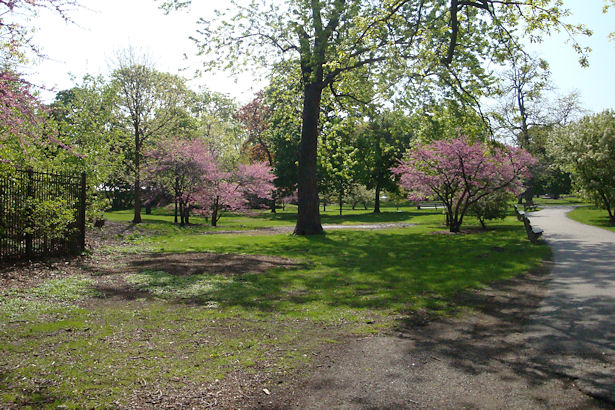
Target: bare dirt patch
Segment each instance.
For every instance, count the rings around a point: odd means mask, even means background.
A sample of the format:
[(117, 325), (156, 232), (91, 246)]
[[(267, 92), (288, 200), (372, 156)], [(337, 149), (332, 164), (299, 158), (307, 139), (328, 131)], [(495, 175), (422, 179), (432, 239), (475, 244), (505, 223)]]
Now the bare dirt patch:
[(86, 265), (83, 268), (97, 279), (96, 290), (102, 293), (103, 298), (110, 300), (131, 300), (152, 297), (148, 293), (137, 289), (125, 280), (125, 274), (140, 273), (144, 271), (161, 271), (178, 276), (205, 275), (221, 275), (230, 276), (263, 273), (274, 268), (296, 269), (306, 264), (286, 258), (262, 255), (222, 254), (200, 252), (198, 253), (152, 253), (121, 255), (102, 264), (98, 263)]
[(286, 258), (262, 255), (225, 254), (199, 252), (197, 253), (149, 253), (130, 255), (124, 255), (120, 258), (116, 259), (114, 264), (106, 265), (90, 265), (85, 267), (96, 275), (107, 275), (131, 273), (137, 273), (147, 270), (163, 271), (174, 275), (183, 276), (203, 274), (216, 275), (220, 274), (229, 276), (252, 273), (262, 273), (274, 268), (299, 268), (305, 264)]
[(11, 288), (19, 288), (21, 289), (34, 287), (46, 280), (63, 278), (82, 273), (81, 266), (88, 257), (85, 256), (81, 257), (52, 258), (42, 261), (8, 263), (4, 266), (0, 266), (0, 289)]

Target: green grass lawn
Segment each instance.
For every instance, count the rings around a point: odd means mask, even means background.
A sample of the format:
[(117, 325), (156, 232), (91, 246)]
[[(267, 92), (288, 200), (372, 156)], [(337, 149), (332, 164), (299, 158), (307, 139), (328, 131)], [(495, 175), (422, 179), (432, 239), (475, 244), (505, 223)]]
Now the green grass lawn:
[(615, 232), (615, 223), (610, 222), (608, 214), (606, 210), (602, 209), (598, 209), (594, 207), (590, 206), (585, 206), (583, 207), (579, 207), (573, 210), (567, 214), (569, 218), (582, 223), (598, 227), (609, 230)]
[[(209, 231), (242, 230), (260, 229), (281, 226), (294, 226), (296, 222), (296, 216), (297, 210), (296, 206), (290, 205), (284, 210), (278, 209), (275, 214), (268, 210), (256, 211), (250, 214), (241, 214), (225, 213), (218, 223), (218, 227), (211, 227), (210, 223), (206, 218), (194, 215), (190, 219), (190, 226), (180, 228), (175, 224), (172, 211), (165, 208), (154, 209), (151, 215), (142, 214), (143, 228), (162, 233), (186, 233), (191, 231), (195, 233)], [(339, 216), (339, 210), (333, 207), (328, 207), (326, 212), (321, 212), (322, 224), (359, 224), (409, 222), (416, 217), (425, 215), (424, 210), (417, 210), (416, 207), (408, 206), (397, 207), (391, 206), (382, 206), (380, 215), (361, 209), (353, 210), (349, 207), (343, 207), (343, 216)], [(110, 221), (119, 222), (130, 222), (134, 216), (132, 210), (105, 212), (105, 218)], [(428, 214), (442, 215), (442, 210), (436, 211), (432, 210)]]
[(534, 198), (533, 201), (535, 205), (585, 205), (586, 203), (581, 199), (574, 196), (570, 195), (557, 199)]
[[(490, 231), (455, 235), (443, 234), (441, 211), (405, 208), (398, 212), (393, 208), (380, 215), (355, 212), (342, 218), (328, 213), (322, 218), (324, 223), (410, 222), (417, 226), (379, 231), (340, 230), (313, 237), (295, 237), (288, 234), (254, 235), (202, 235), (194, 228), (174, 228), (168, 215), (145, 216), (146, 224), (154, 228), (151, 234), (132, 239), (132, 245), (163, 253), (204, 252), (278, 256), (302, 262), (294, 269), (275, 268), (263, 273), (174, 275), (159, 268), (107, 277), (103, 270), (86, 275), (46, 281), (38, 287), (21, 290), (7, 289), (0, 291), (0, 404), (22, 407), (111, 407), (132, 402), (135, 395), (141, 397), (209, 385), (233, 372), (247, 378), (252, 374), (264, 374), (271, 385), (285, 380), (285, 375), (310, 360), (312, 352), (350, 336), (372, 334), (393, 329), (419, 308), (433, 316), (457, 314), (470, 308), (454, 303), (455, 294), (536, 269), (551, 252), (545, 244), (533, 246), (526, 239), (523, 226), (512, 217), (494, 224)], [(224, 229), (294, 224), (293, 210), (272, 215), (225, 217)], [(101, 280), (130, 284), (138, 297), (102, 299)], [(126, 221), (127, 213), (110, 213), (109, 220)], [(470, 219), (466, 227), (476, 228), (476, 222)]]

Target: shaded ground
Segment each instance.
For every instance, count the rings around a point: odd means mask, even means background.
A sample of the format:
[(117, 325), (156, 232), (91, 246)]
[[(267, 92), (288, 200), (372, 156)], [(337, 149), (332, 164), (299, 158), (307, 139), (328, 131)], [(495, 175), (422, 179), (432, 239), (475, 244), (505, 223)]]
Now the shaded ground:
[[(340, 224), (326, 224), (322, 225), (325, 231), (330, 230), (380, 230), (400, 228), (415, 226), (415, 224), (394, 222), (392, 223), (360, 224), (348, 224), (344, 225)], [(247, 230), (231, 230), (209, 231), (204, 231), (200, 234), (208, 235), (223, 234), (259, 235), (266, 233), (274, 234), (287, 233), (293, 233), (295, 226), (274, 226), (276, 227), (258, 228)]]
[(253, 403), (247, 407), (274, 408), (343, 408), (347, 409), (374, 408), (609, 408), (605, 404), (582, 393), (571, 379), (557, 377), (551, 369), (541, 364), (529, 364), (528, 359), (532, 354), (523, 333), (544, 296), (549, 277), (543, 272), (500, 283), (496, 287), (458, 296), (458, 304), (479, 308), (477, 313), (429, 323), (412, 320), (400, 324), (399, 334), (353, 340), (320, 355), (320, 360), (295, 383)]
[(201, 252), (188, 252), (186, 253), (149, 253), (129, 255), (125, 255), (117, 259), (116, 263), (111, 265), (87, 264), (83, 267), (97, 276), (113, 274), (138, 273), (146, 270), (163, 271), (173, 275), (184, 276), (200, 274), (213, 274), (232, 275), (255, 273), (261, 273), (273, 268), (295, 268), (305, 265), (287, 258), (262, 255), (225, 254)]
[(148, 298), (152, 296), (147, 292), (138, 290), (132, 285), (126, 282), (125, 274), (138, 273), (145, 271), (162, 271), (175, 276), (208, 275), (223, 275), (227, 276), (260, 273), (264, 273), (273, 268), (282, 268), (291, 269), (305, 266), (305, 264), (285, 258), (262, 255), (223, 254), (215, 253), (193, 252), (191, 253), (152, 253), (124, 255), (114, 260), (108, 260), (104, 263), (84, 263), (82, 268), (96, 277), (96, 290), (100, 292), (104, 298), (110, 298), (114, 300), (131, 300), (141, 298)]
[(477, 313), (425, 324), (413, 320), (400, 324), (400, 334), (355, 340), (324, 353), (320, 361), (292, 386), (275, 391), (267, 400), (258, 400), (252, 405), (263, 408), (491, 408), (612, 408), (615, 403), (615, 244), (615, 234), (573, 222), (564, 217), (569, 208), (552, 208), (532, 215), (532, 223), (545, 229), (545, 237), (554, 250), (554, 267), (551, 274), (533, 274), (500, 284), (493, 288), (460, 296), (459, 301), (462, 305), (477, 307)]

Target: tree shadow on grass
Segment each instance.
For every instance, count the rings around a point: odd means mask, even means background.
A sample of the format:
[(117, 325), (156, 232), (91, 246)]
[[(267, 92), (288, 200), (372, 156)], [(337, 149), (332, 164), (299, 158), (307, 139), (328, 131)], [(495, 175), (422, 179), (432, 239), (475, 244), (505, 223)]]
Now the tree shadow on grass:
[[(438, 309), (451, 310), (457, 309), (448, 300), (460, 289), (477, 287), (501, 278), (514, 275), (527, 257), (541, 258), (540, 248), (528, 247), (527, 242), (519, 238), (522, 227), (504, 225), (490, 231), (465, 235), (432, 235), (400, 230), (394, 232), (388, 231), (334, 232), (324, 235), (301, 238), (289, 238), (282, 247), (277, 241), (258, 243), (241, 251), (284, 257), (306, 258), (315, 264), (308, 269), (277, 269), (263, 273), (231, 276), (225, 280), (213, 281), (206, 275), (195, 275), (185, 278), (184, 287), (194, 289), (198, 282), (209, 283), (190, 297), (190, 301), (201, 300), (223, 307), (241, 307), (269, 311), (273, 310), (288, 311), (299, 309), (301, 304), (316, 303), (330, 310), (335, 308), (397, 310), (407, 307), (430, 305)], [(143, 272), (145, 279), (140, 289), (147, 290), (149, 286), (163, 287), (162, 269), (158, 269), (154, 279), (152, 270)], [(165, 272), (170, 279), (172, 272)], [(183, 284), (177, 283), (178, 290)]]
[[(472, 375), (487, 374), (504, 379), (509, 369), (532, 384), (547, 384), (555, 377), (573, 380), (578, 388), (589, 396), (603, 400), (604, 407), (615, 405), (615, 294), (609, 292), (615, 281), (611, 262), (615, 256), (615, 245), (606, 243), (594, 244), (573, 242), (565, 243), (552, 234), (549, 239), (561, 241), (554, 249), (557, 266), (572, 266), (565, 272), (559, 270), (555, 277), (542, 273), (502, 282), (485, 291), (469, 293), (461, 304), (476, 307), (480, 313), (472, 321), (445, 321), (420, 328), (409, 322), (402, 330), (416, 342), (416, 352), (429, 352), (461, 372)], [(600, 296), (590, 296), (589, 289), (602, 289)]]
[[(324, 224), (336, 224), (347, 223), (351, 224), (368, 223), (382, 223), (405, 222), (413, 218), (417, 217), (435, 215), (442, 215), (442, 210), (425, 210), (421, 211), (403, 211), (395, 212), (387, 211), (375, 214), (369, 211), (358, 213), (348, 213), (341, 216), (328, 214), (321, 214), (321, 222)], [(273, 221), (286, 221), (290, 223), (296, 222), (296, 213), (265, 213), (258, 215), (258, 218)]]

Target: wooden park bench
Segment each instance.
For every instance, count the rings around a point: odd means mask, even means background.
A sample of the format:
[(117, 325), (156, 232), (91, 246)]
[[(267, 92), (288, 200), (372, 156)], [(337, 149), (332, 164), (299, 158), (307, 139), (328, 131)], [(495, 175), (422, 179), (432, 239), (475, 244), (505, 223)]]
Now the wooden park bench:
[(517, 206), (513, 205), (516, 215), (518, 220), (523, 222), (528, 238), (532, 243), (536, 243), (543, 233), (544, 232), (542, 228), (532, 226), (530, 220), (524, 211), (519, 211)]
[(438, 209), (438, 207), (442, 208), (446, 208), (443, 202), (425, 202), (417, 201), (416, 205), (417, 209), (426, 208), (433, 208)]
[(529, 211), (534, 211), (538, 209), (538, 206), (536, 205), (531, 205), (525, 204), (524, 207), (524, 211), (528, 212)]
[(513, 205), (517, 219), (519, 220), (517, 221), (523, 222), (523, 220), (525, 216), (525, 212), (523, 211), (519, 211), (517, 205)]
[(540, 228), (535, 226), (533, 227), (530, 222), (530, 219), (526, 216), (524, 216), (523, 219), (524, 224), (528, 238), (532, 243), (536, 243), (540, 238), (544, 231)]

